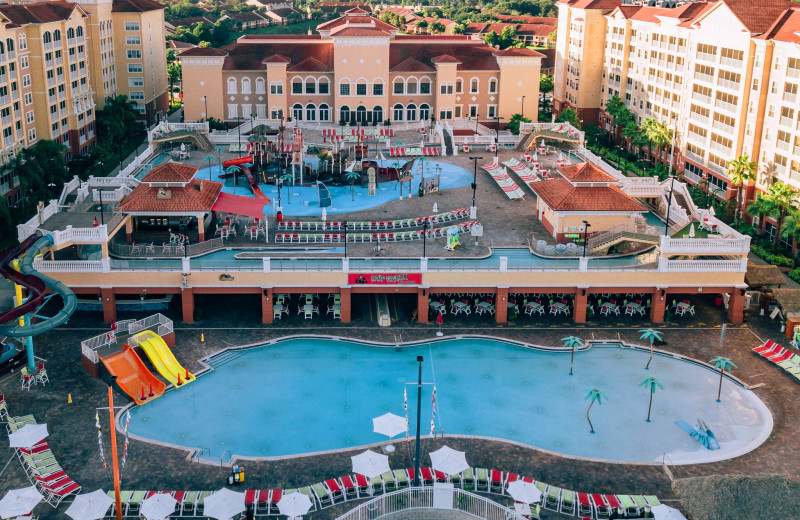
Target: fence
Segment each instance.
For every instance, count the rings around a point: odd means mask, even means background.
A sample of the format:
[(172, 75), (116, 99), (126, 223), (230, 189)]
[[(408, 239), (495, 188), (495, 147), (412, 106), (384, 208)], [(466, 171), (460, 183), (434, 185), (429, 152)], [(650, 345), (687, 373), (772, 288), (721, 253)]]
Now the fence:
[[(99, 359), (96, 351), (101, 348), (112, 344), (116, 344), (116, 331), (109, 331), (109, 332), (98, 335), (81, 342), (81, 346), (82, 354), (94, 363), (98, 363)], [(133, 320), (123, 320), (117, 323), (117, 330), (127, 330), (129, 324), (133, 322)]]
[(158, 134), (186, 130), (202, 132), (207, 133), (209, 130), (208, 122), (188, 122), (184, 123), (162, 122), (152, 128), (148, 134), (148, 141), (152, 141)]
[[(410, 487), (377, 497), (340, 516), (335, 520), (372, 520), (404, 511), (433, 509), (442, 510), (457, 510), (473, 517), (488, 520), (524, 520), (525, 518), (511, 509), (481, 496), (458, 489), (446, 489)], [(443, 495), (452, 493), (451, 497), (444, 496), (440, 501), (438, 496), (434, 498), (439, 492)]]
[(47, 220), (58, 212), (58, 200), (52, 200), (40, 210), (30, 219), (26, 222), (17, 226), (19, 243), (23, 241), (30, 236), (34, 234), (39, 227), (41, 225)]
[(156, 327), (156, 333), (162, 337), (167, 334), (173, 332), (173, 322), (171, 320), (160, 313), (158, 313), (140, 320), (130, 322), (127, 326), (128, 334), (133, 335), (139, 332)]
[(134, 158), (132, 162), (130, 163), (124, 168), (119, 172), (118, 177), (128, 177), (132, 176), (135, 172), (144, 162), (148, 158), (153, 154), (154, 149), (152, 145), (149, 145), (141, 154)]
[(215, 238), (213, 239), (191, 244), (185, 248), (185, 255), (176, 251), (174, 247), (170, 247), (166, 253), (162, 246), (154, 246), (152, 250), (148, 251), (144, 245), (137, 245), (135, 251), (133, 245), (115, 242), (111, 246), (112, 251), (120, 256), (127, 257), (137, 257), (154, 258), (158, 257), (169, 258), (177, 258), (185, 256), (191, 257), (200, 255), (217, 249), (221, 249), (225, 247), (223, 238)]

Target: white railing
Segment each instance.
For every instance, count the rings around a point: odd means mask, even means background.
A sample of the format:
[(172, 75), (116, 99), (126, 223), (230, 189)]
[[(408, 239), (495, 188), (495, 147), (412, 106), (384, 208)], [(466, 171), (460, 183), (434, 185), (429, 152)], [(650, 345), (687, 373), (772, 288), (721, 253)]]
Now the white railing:
[(63, 185), (62, 191), (58, 201), (59, 208), (65, 206), (65, 201), (70, 192), (77, 189), (81, 184), (80, 178), (76, 175), (69, 181)]
[(156, 327), (157, 328), (156, 333), (161, 336), (174, 332), (172, 319), (171, 320), (160, 313), (158, 313), (137, 321), (131, 321), (127, 326), (128, 334), (133, 335), (139, 332)]
[(570, 124), (561, 122), (553, 123), (543, 123), (539, 122), (535, 123), (528, 123), (522, 122), (520, 125), (520, 133), (549, 132), (563, 134), (571, 138), (579, 140), (582, 144), (585, 140), (585, 133), (579, 130)]
[(88, 180), (88, 185), (92, 188), (99, 188), (104, 187), (115, 188), (123, 186), (135, 186), (139, 184), (138, 179), (125, 177), (98, 177), (90, 176)]
[(659, 270), (666, 272), (741, 272), (743, 273), (747, 271), (747, 258), (728, 260), (669, 260), (662, 257), (659, 260)]
[(58, 201), (54, 199), (40, 211), (26, 222), (17, 226), (18, 232), (18, 238), (20, 243), (30, 236), (34, 234), (39, 227), (41, 225), (47, 220), (58, 212)]
[(209, 132), (208, 122), (190, 122), (184, 123), (162, 122), (154, 127), (148, 134), (148, 140), (151, 141), (157, 134), (186, 130), (191, 130), (205, 133)]
[(34, 270), (45, 273), (48, 272), (108, 272), (108, 264), (107, 259), (96, 261), (87, 260), (71, 261), (47, 261), (36, 259), (33, 264)]
[[(444, 490), (437, 490), (432, 487), (416, 488), (410, 487), (380, 496), (362, 504), (336, 519), (337, 520), (374, 520), (389, 515), (408, 510), (417, 510), (434, 509), (434, 494), (438, 492), (448, 492)], [(518, 514), (513, 510), (486, 498), (460, 489), (452, 489), (452, 503), (438, 504), (436, 510), (454, 510), (461, 511), (473, 517), (488, 520), (524, 520), (525, 517)]]
[(578, 148), (577, 153), (589, 162), (598, 166), (608, 173), (620, 180), (628, 179), (622, 172), (612, 167), (601, 158), (589, 150), (582, 146)]
[(750, 249), (750, 237), (724, 239), (724, 238), (713, 239), (707, 238), (673, 238), (661, 236), (660, 250), (664, 254), (747, 254)]
[(69, 225), (63, 230), (58, 230), (50, 232), (53, 237), (54, 242), (54, 246), (58, 247), (70, 243), (104, 243), (108, 241), (107, 225), (102, 225), (97, 227), (85, 228), (74, 228)]
[(453, 129), (462, 130), (471, 130), (482, 136), (494, 135), (494, 130), (487, 127), (481, 124), (476, 121), (462, 118), (453, 119), (451, 126)]
[[(142, 153), (135, 157), (133, 161), (127, 165), (124, 169), (119, 172), (118, 177), (128, 177), (132, 176), (143, 163), (152, 155), (154, 150), (150, 144)], [(136, 180), (136, 184), (138, 184), (138, 180)]]
[(620, 187), (625, 194), (632, 197), (660, 197), (664, 194), (665, 190), (663, 185), (657, 182), (657, 178), (648, 178), (653, 180), (653, 182), (643, 183), (635, 183), (631, 182), (622, 184)]

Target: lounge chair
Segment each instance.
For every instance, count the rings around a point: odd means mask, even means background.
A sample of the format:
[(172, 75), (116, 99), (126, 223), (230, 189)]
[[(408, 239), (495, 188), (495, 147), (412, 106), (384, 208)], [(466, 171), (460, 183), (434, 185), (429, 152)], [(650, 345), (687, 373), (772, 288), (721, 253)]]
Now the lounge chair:
[(370, 486), (372, 490), (373, 494), (376, 493), (382, 493), (385, 489), (383, 481), (380, 475), (377, 476), (370, 479)]
[(561, 499), (561, 488), (552, 485), (548, 488), (548, 492), (545, 498), (544, 502), (545, 508), (550, 509), (554, 511), (559, 511), (560, 507)]
[(338, 499), (345, 499), (340, 483), (335, 479), (329, 479), (324, 482), (325, 486), (328, 490), (331, 495), (332, 502), (334, 502)]
[(496, 470), (490, 470), (490, 484), (489, 491), (494, 493), (503, 494), (503, 472)]
[(147, 493), (147, 491), (138, 490), (133, 492), (132, 496), (130, 498), (127, 502), (127, 515), (129, 515), (133, 512), (138, 512), (139, 508)]
[(181, 515), (186, 515), (191, 511), (192, 514), (194, 514), (196, 504), (199, 498), (199, 491), (189, 491), (186, 492), (180, 505), (181, 511)]
[(790, 358), (780, 362), (775, 362), (778, 366), (784, 369), (788, 369), (798, 365), (800, 365), (800, 355), (794, 354)]
[(270, 491), (269, 506), (269, 511), (271, 515), (278, 512), (277, 504), (283, 496), (284, 492), (282, 489), (274, 489)]
[(358, 488), (353, 478), (348, 475), (346, 475), (339, 478), (339, 481), (343, 490), (345, 501), (348, 497), (352, 498), (356, 498), (358, 495)]
[(469, 486), (472, 487), (475, 485), (475, 474), (472, 468), (468, 468), (462, 472), (461, 477), (462, 486), (465, 487)]
[(640, 511), (643, 511), (650, 506), (648, 503), (645, 499), (643, 495), (631, 495), (632, 500), (633, 499)]
[(420, 469), (421, 475), (421, 480), (423, 485), (430, 486), (434, 484), (435, 479), (434, 474), (431, 468), (423, 467)]
[(615, 495), (607, 495), (603, 495), (610, 509), (608, 514), (612, 514), (615, 510), (621, 513), (622, 507), (619, 501)]
[(651, 508), (657, 506), (661, 504), (657, 497), (653, 495), (648, 495), (643, 497), (645, 498)]
[(382, 474), (380, 477), (383, 481), (384, 487), (384, 491), (387, 492), (391, 490), (396, 489), (397, 483), (391, 470)]
[(370, 484), (367, 480), (365, 476), (357, 474), (355, 475), (356, 487), (357, 485), (359, 495), (363, 494), (367, 494), (370, 488)]
[(204, 509), (204, 500), (214, 492), (208, 491), (202, 491), (199, 495), (197, 501), (195, 505), (195, 515), (202, 516)]
[(776, 344), (771, 340), (767, 340), (766, 342), (752, 349), (754, 353), (760, 354), (760, 355), (772, 349), (773, 349)]
[(604, 496), (600, 494), (591, 494), (590, 497), (591, 501), (594, 511), (595, 517), (606, 517), (610, 516), (611, 509), (606, 500)]
[(577, 493), (578, 505), (578, 516), (583, 517), (588, 517), (592, 515), (593, 511), (592, 504), (587, 493)]
[(616, 495), (625, 511), (626, 515), (631, 516), (638, 515), (639, 511), (637, 506), (633, 500), (629, 495)]
[(312, 485), (311, 488), (314, 494), (319, 502), (321, 507), (324, 507), (332, 505), (332, 498), (329, 491), (325, 487), (321, 481)]
[(489, 486), (488, 469), (484, 468), (475, 468), (476, 478), (476, 485), (475, 487), (476, 491), (489, 491)]
[(397, 488), (403, 488), (409, 486), (409, 480), (408, 476), (404, 470), (393, 470), (394, 479), (395, 479)]
[(559, 511), (564, 514), (573, 515), (575, 514), (575, 492), (567, 489), (563, 489), (561, 493), (561, 499)]

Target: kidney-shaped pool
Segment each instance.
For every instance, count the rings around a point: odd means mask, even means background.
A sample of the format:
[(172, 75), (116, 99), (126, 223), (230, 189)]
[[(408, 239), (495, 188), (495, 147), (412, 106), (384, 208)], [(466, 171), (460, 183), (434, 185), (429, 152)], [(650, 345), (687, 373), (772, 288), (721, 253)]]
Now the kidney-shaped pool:
[[(735, 457), (758, 447), (772, 432), (772, 416), (758, 397), (729, 378), (724, 380), (721, 403), (716, 402), (719, 373), (695, 361), (657, 354), (648, 370), (644, 369), (649, 353), (616, 343), (594, 344), (592, 349), (576, 353), (574, 375), (569, 375), (570, 353), (534, 349), (501, 340), (458, 338), (398, 348), (320, 338), (293, 338), (248, 350), (234, 356), (227, 351), (209, 360), (214, 369), (184, 387), (171, 391), (154, 401), (132, 409), (129, 431), (137, 437), (188, 448), (205, 448), (204, 456), (217, 461), (228, 449), (231, 454), (248, 457), (281, 457), (350, 448), (388, 440), (372, 430), (372, 418), (390, 412), (404, 416), (404, 388), (408, 388), (409, 416), (412, 435), (415, 430), (417, 355), (423, 355), (423, 382), (436, 384), (436, 433), (494, 438), (515, 442), (565, 455), (621, 462), (659, 463), (665, 453), (673, 464), (707, 462)], [(709, 451), (673, 423), (679, 419), (694, 425), (699, 417), (714, 431), (722, 449)], [(430, 434), (433, 385), (423, 385), (422, 433)], [(591, 434), (586, 419), (586, 393), (598, 387), (608, 398), (590, 410), (596, 434)], [(639, 383), (653, 375), (664, 386), (653, 395), (652, 422), (646, 422), (649, 394)]]

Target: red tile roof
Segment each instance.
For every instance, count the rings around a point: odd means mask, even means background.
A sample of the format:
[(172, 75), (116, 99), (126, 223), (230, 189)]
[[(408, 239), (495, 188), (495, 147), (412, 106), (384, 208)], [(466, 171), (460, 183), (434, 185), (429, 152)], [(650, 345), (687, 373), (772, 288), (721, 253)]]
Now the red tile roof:
[(215, 48), (209, 47), (204, 48), (195, 46), (182, 52), (181, 55), (182, 58), (187, 57), (191, 57), (195, 56), (202, 57), (218, 57), (227, 56), (228, 53), (219, 49)]
[(556, 169), (562, 174), (562, 176), (573, 182), (616, 182), (617, 178), (605, 171), (597, 165), (588, 162), (584, 162), (560, 167)]
[(60, 21), (67, 20), (75, 9), (79, 9), (78, 4), (58, 1), (52, 1), (50, 2), (40, 2), (28, 4), (18, 4), (0, 5), (0, 13), (12, 23), (18, 25), (50, 23)]
[(450, 55), (445, 54), (443, 55), (437, 56), (431, 59), (432, 62), (437, 63), (458, 63), (456, 64), (462, 63), (460, 60)]
[(409, 57), (396, 65), (389, 70), (392, 72), (433, 72), (436, 70), (434, 68), (419, 61), (413, 57)]
[(390, 46), (390, 70), (405, 59), (412, 57), (425, 64), (448, 63), (457, 64), (457, 70), (474, 70), (499, 71), (497, 60), (494, 54), (497, 50), (484, 44), (478, 40), (467, 39), (449, 42), (445, 41), (433, 43), (424, 39), (419, 40), (395, 39)]
[(346, 11), (345, 10), (345, 14), (351, 15), (362, 14), (368, 14), (372, 11), (368, 11), (360, 7), (355, 7)]
[(208, 180), (193, 179), (184, 187), (174, 187), (166, 188), (152, 187), (144, 182), (139, 185), (126, 197), (122, 201), (118, 207), (118, 211), (126, 213), (136, 212), (153, 214), (203, 212), (210, 211), (222, 189), (222, 183)]
[(522, 15), (509, 15), (497, 14), (496, 16), (498, 20), (505, 22), (514, 22), (528, 24), (540, 24), (556, 26), (558, 22), (558, 17), (542, 17)]
[(610, 10), (616, 8), (621, 4), (621, 0), (567, 0), (561, 3), (568, 3), (572, 7), (580, 9), (606, 9)]
[(352, 25), (367, 27), (371, 27), (389, 32), (399, 30), (394, 26), (382, 21), (374, 17), (366, 15), (354, 14), (346, 14), (335, 19), (326, 22), (317, 26), (317, 32), (333, 30), (336, 27)]
[(343, 26), (334, 28), (330, 32), (331, 36), (382, 36), (389, 37), (392, 33), (386, 30), (372, 27), (351, 27)]
[(565, 179), (555, 179), (533, 183), (531, 187), (540, 199), (549, 207), (555, 211), (586, 212), (632, 212), (643, 211), (644, 207), (637, 202), (620, 191), (615, 186), (601, 187), (575, 187)]
[(114, 0), (112, 6), (112, 12), (145, 12), (165, 9), (164, 5), (152, 0)]
[(758, 39), (768, 39), (793, 43), (800, 43), (800, 9), (788, 9), (779, 17), (770, 29), (758, 37)]
[(790, 0), (719, 0), (723, 3), (728, 6), (734, 14), (751, 33), (756, 34), (760, 34), (767, 31), (781, 15), (785, 10), (798, 5)]
[(541, 53), (532, 49), (524, 48), (516, 48), (512, 47), (502, 50), (498, 50), (493, 53), (497, 56), (519, 56), (540, 57), (545, 56)]
[(313, 57), (309, 57), (297, 64), (287, 68), (287, 71), (319, 72), (332, 72), (331, 68), (314, 58)]
[(261, 62), (264, 63), (289, 63), (292, 61), (288, 58), (277, 54), (273, 54), (273, 55), (267, 57)]
[(187, 182), (193, 178), (197, 172), (199, 168), (189, 165), (169, 162), (152, 168), (144, 177), (141, 182), (146, 183), (184, 182)]
[(291, 64), (299, 64), (309, 58), (313, 58), (324, 65), (324, 70), (333, 71), (333, 45), (331, 41), (314, 40), (298, 42), (288, 39), (241, 39), (237, 42), (221, 48), (229, 53), (223, 66), (223, 70), (263, 70), (264, 56), (270, 56), (269, 62), (278, 62), (282, 61)]

